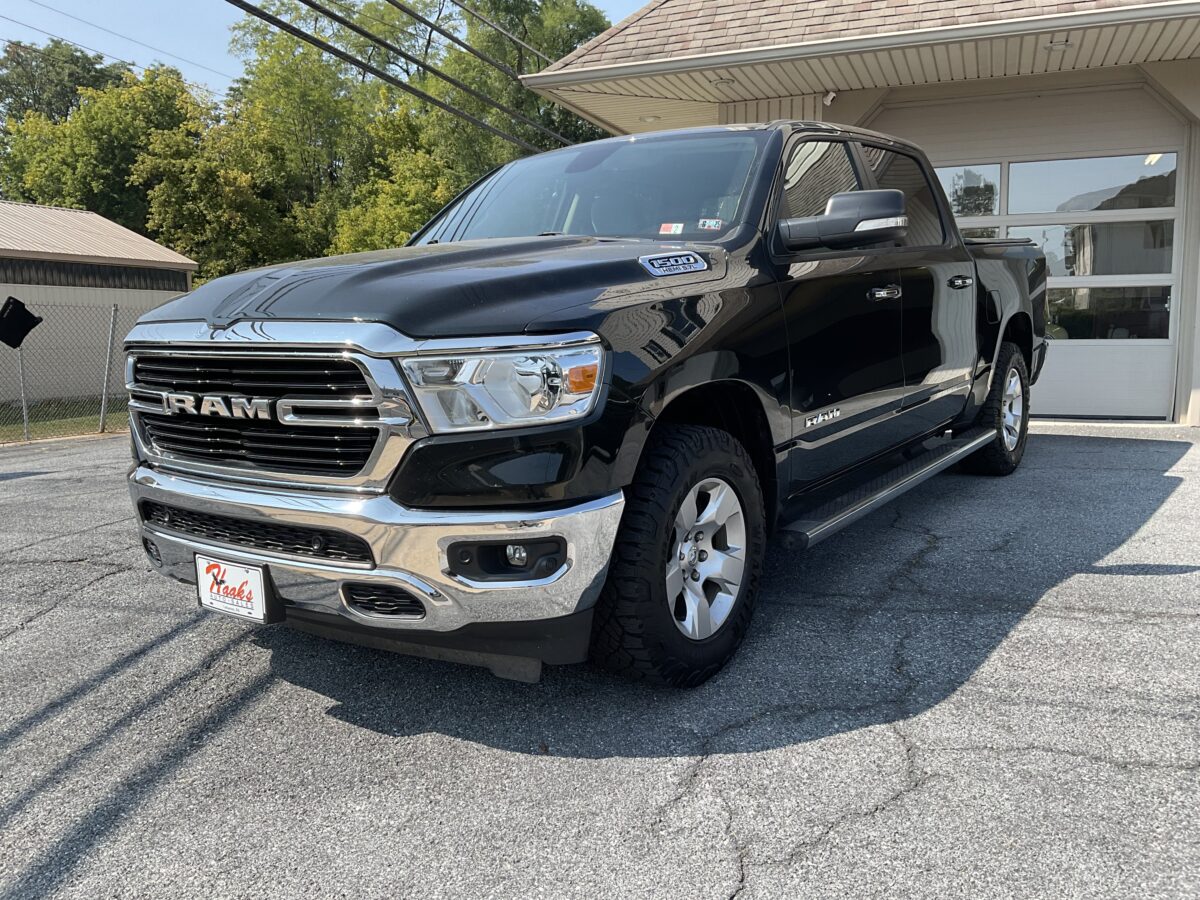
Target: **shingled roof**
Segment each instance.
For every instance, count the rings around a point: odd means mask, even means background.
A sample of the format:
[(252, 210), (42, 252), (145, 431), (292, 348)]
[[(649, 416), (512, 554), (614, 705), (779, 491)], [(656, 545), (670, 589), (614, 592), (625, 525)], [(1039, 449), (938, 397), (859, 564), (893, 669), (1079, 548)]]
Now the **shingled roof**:
[(1120, 7), (1170, 4), (1147, 4), (1138, 0), (1072, 0), (1068, 2), (1041, 2), (1037, 0), (809, 0), (803, 3), (763, 0), (656, 0), (546, 69), (545, 73), (766, 47), (788, 45), (1016, 19), (1037, 18)]

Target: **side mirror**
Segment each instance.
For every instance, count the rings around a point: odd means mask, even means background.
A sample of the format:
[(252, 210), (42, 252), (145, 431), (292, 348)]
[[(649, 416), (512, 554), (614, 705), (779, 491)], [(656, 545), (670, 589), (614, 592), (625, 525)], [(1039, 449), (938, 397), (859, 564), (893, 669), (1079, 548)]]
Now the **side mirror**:
[(778, 226), (784, 246), (789, 250), (796, 251), (820, 247), (832, 249), (863, 247), (883, 242), (900, 240), (905, 236), (908, 224), (903, 193), (898, 190), (873, 190), (841, 193), (832, 196), (823, 215), (781, 220)]

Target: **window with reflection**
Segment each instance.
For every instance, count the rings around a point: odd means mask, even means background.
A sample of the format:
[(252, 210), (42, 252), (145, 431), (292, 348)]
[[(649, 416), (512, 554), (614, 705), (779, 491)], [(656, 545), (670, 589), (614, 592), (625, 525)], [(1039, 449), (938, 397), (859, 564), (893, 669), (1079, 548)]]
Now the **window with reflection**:
[(998, 227), (981, 227), (969, 228), (961, 228), (961, 233), (964, 239), (993, 239), (999, 237), (1001, 229)]
[(1069, 225), (1045, 225), (1025, 227), (1009, 227), (1009, 237), (1030, 239), (1042, 246), (1046, 254), (1049, 277), (1096, 276), (1142, 274), (1167, 274), (1171, 273), (1174, 223), (1170, 220), (1121, 222)]
[(1001, 170), (1000, 163), (970, 166), (942, 167), (935, 169), (938, 178), (956, 217), (994, 216), (1000, 214), (1000, 192)]
[(901, 246), (935, 246), (943, 243), (945, 236), (933, 191), (922, 167), (911, 156), (868, 145), (861, 145), (864, 157), (875, 178), (878, 188), (900, 190), (905, 196), (906, 212), (909, 222), (906, 235), (901, 242)]
[(1175, 206), (1176, 154), (1156, 152), (1129, 156), (1010, 163), (1008, 214), (1145, 209)]
[(851, 162), (847, 145), (841, 142), (812, 141), (800, 144), (789, 161), (785, 174), (781, 218), (798, 218), (824, 214), (829, 198), (835, 194), (858, 190), (859, 183)]
[(1166, 339), (1169, 335), (1169, 320), (1171, 288), (1166, 286), (1149, 287), (1098, 287), (1052, 288), (1048, 291), (1049, 315), (1047, 334), (1051, 339), (1093, 340)]

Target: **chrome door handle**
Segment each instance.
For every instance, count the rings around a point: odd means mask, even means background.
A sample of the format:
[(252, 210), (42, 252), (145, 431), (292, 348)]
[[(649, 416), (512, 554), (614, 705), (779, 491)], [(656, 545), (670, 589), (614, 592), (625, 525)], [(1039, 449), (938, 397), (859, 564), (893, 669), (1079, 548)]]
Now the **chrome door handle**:
[(950, 278), (947, 283), (950, 288), (958, 290), (970, 287), (974, 284), (974, 277), (957, 275)]
[(871, 300), (876, 301), (892, 300), (901, 298), (902, 294), (901, 286), (893, 285), (873, 288), (868, 291), (868, 296)]

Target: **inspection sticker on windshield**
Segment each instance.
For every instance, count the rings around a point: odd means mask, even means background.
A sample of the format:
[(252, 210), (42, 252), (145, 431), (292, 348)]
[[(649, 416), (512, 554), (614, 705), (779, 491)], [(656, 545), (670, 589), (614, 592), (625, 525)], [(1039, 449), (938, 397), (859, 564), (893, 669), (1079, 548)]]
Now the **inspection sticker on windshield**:
[(659, 235), (678, 235), (683, 233), (684, 229), (684, 223), (664, 223), (660, 225)]
[(723, 229), (723, 220), (716, 218), (705, 218), (699, 220), (699, 229), (702, 230), (719, 231)]
[(658, 277), (683, 273), (705, 271), (709, 268), (707, 263), (699, 254), (688, 252), (671, 254), (643, 256), (639, 260), (642, 266), (652, 275)]

